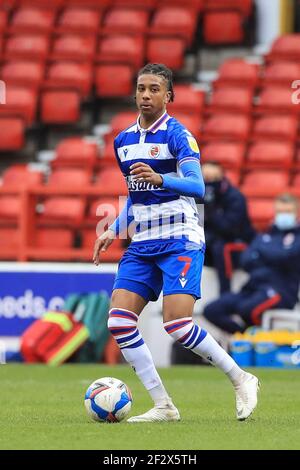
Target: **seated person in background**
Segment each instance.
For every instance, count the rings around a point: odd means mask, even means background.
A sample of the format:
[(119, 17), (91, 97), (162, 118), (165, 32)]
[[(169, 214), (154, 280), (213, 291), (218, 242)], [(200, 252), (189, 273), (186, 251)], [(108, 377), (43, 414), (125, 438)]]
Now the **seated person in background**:
[(221, 293), (225, 292), (230, 290), (230, 279), (226, 276), (224, 256), (224, 247), (226, 243), (239, 242), (249, 243), (255, 235), (255, 231), (252, 227), (248, 214), (246, 200), (243, 194), (236, 188), (231, 185), (229, 181), (225, 178), (222, 167), (216, 162), (210, 162), (202, 165), (202, 170), (206, 188), (205, 197), (205, 222), (204, 226), (205, 230), (206, 246), (205, 264), (214, 267), (217, 271)]
[(275, 199), (275, 217), (274, 222), (267, 233), (257, 235), (248, 248), (241, 256), (241, 265), (250, 275), (249, 280), (238, 293), (225, 293), (217, 300), (212, 302), (205, 307), (203, 314), (210, 322), (229, 333), (242, 332), (249, 326), (261, 324), (261, 315), (268, 309), (276, 308), (293, 309), (298, 300), (298, 295), (300, 279), (300, 225), (297, 221), (298, 209), (298, 200), (290, 194), (282, 194)]

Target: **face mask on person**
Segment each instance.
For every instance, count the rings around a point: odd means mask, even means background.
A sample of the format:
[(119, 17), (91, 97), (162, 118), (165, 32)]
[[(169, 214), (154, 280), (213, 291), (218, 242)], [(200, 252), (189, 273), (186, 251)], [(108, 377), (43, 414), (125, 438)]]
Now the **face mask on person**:
[(295, 214), (293, 213), (279, 213), (277, 214), (276, 214), (274, 222), (277, 227), (282, 230), (288, 230), (294, 228), (297, 224), (297, 219)]

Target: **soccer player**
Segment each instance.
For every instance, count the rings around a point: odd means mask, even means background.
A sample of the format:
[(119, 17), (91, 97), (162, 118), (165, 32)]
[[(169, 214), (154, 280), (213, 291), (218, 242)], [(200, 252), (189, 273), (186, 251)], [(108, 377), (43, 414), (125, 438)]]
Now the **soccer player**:
[(108, 323), (108, 327), (116, 340), (126, 361), (131, 365), (153, 400), (154, 407), (142, 415), (131, 417), (128, 422), (179, 421), (180, 415), (168, 394), (155, 367), (150, 353), (137, 327), (139, 315), (149, 301), (155, 301), (163, 289), (163, 317), (165, 331), (183, 346), (206, 359), (225, 373), (235, 388), (237, 419), (244, 420), (250, 416), (257, 404), (258, 378), (242, 370), (210, 334), (194, 323), (192, 316), (195, 301), (200, 298), (200, 284), (205, 248), (203, 221), (203, 206), (198, 213), (194, 197), (203, 198), (205, 189), (200, 166), (200, 157), (197, 142), (186, 128), (166, 111), (167, 104), (174, 99), (172, 72), (163, 64), (148, 64), (139, 71), (136, 89), (136, 103), (140, 114), (136, 122), (117, 136), (114, 143), (116, 157), (129, 189), (127, 204), (113, 225), (96, 240), (93, 258), (95, 265), (99, 264), (102, 251), (106, 251), (115, 237), (135, 223), (135, 231), (131, 244), (121, 259), (114, 285)]

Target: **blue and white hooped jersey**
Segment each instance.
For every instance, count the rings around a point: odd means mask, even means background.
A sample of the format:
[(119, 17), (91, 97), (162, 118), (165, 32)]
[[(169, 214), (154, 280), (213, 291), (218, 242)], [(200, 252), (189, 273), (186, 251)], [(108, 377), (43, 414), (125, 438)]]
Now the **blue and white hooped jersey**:
[(143, 162), (151, 166), (156, 173), (183, 178), (181, 167), (185, 162), (200, 161), (200, 154), (196, 140), (188, 130), (174, 118), (169, 116), (166, 111), (149, 129), (140, 128), (139, 120), (134, 124), (120, 133), (115, 139), (114, 146), (117, 159), (122, 172), (126, 180), (132, 204), (132, 208), (136, 229), (132, 242), (156, 239), (187, 238), (191, 241), (200, 244), (205, 243), (203, 224), (203, 205), (197, 208), (194, 197), (182, 196), (170, 190), (159, 187), (147, 182), (134, 181), (130, 173), (130, 166), (137, 162)]

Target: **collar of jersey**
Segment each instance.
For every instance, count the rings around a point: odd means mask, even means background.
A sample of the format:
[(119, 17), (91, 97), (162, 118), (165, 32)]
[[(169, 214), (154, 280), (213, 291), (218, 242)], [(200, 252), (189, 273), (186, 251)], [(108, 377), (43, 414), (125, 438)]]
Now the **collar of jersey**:
[(153, 133), (156, 133), (160, 128), (167, 120), (170, 117), (166, 111), (161, 117), (157, 120), (147, 129), (143, 129), (140, 125), (139, 121), (140, 117), (140, 115), (138, 116), (137, 121), (136, 128), (135, 132), (141, 131), (140, 132), (145, 131)]

